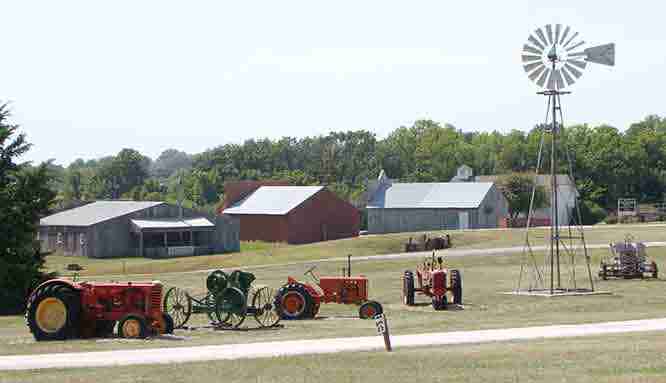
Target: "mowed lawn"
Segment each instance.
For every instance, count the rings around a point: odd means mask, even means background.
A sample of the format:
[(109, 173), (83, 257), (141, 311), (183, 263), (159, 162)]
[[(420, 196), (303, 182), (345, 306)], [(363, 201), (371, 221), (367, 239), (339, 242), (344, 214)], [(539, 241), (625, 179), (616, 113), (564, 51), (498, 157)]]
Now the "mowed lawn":
[[(241, 252), (235, 253), (161, 260), (140, 258), (89, 259), (80, 257), (52, 256), (47, 257), (46, 269), (70, 276), (72, 272), (66, 271), (66, 265), (76, 263), (86, 268), (78, 273), (82, 276), (93, 275), (156, 274), (210, 269), (287, 263), (346, 256), (348, 254), (356, 256), (368, 256), (403, 252), (407, 239), (421, 237), (425, 233), (400, 233), (396, 234), (362, 236), (355, 238), (303, 245), (271, 244), (259, 242), (245, 242), (241, 244)], [(482, 249), (520, 246), (524, 243), (525, 229), (508, 229), (506, 230), (483, 230), (449, 231), (455, 249)], [(633, 233), (638, 240), (647, 241), (666, 241), (666, 225), (599, 225), (585, 231), (587, 243), (607, 243), (611, 241), (622, 241), (626, 233)], [(548, 231), (543, 228), (534, 228), (531, 236), (533, 245), (545, 244)], [(444, 232), (432, 232), (439, 235)]]
[[(417, 298), (418, 306), (406, 307), (400, 301), (401, 275), (404, 270), (413, 269), (418, 260), (410, 259), (353, 262), (353, 274), (364, 274), (370, 279), (370, 298), (383, 303), (393, 334), (402, 334), (515, 327), (555, 324), (566, 324), (664, 317), (666, 312), (666, 280), (632, 280), (596, 281), (599, 289), (611, 291), (614, 295), (548, 298), (522, 297), (500, 294), (515, 289), (522, 256), (516, 254), (503, 256), (475, 256), (450, 258), (446, 261), (449, 266), (462, 270), (464, 291), (464, 308), (435, 312), (426, 298)], [(283, 328), (259, 330), (253, 318), (247, 317), (243, 331), (215, 331), (209, 328), (175, 331), (181, 340), (166, 339), (134, 340), (107, 339), (35, 343), (20, 317), (0, 317), (0, 355), (22, 354), (203, 345), (241, 343), (295, 339), (308, 339), (376, 335), (373, 321), (357, 320), (357, 307), (331, 304), (321, 306), (320, 319), (303, 321), (282, 321)], [(278, 288), (290, 275), (305, 279), (302, 274), (310, 265), (304, 264), (268, 267), (255, 270), (258, 285), (264, 284)], [(160, 279), (166, 285), (186, 288), (194, 294), (204, 292), (206, 273), (170, 274), (144, 276), (135, 279)], [(322, 275), (337, 275), (344, 262), (320, 263), (318, 269)], [(650, 256), (656, 259), (662, 270), (666, 270), (666, 248), (649, 249)], [(596, 280), (599, 257), (607, 254), (607, 250), (594, 250), (591, 267)], [(190, 322), (197, 327), (206, 325), (206, 315), (195, 315)], [(584, 269), (578, 268), (578, 277), (585, 276)]]
[(307, 356), (178, 364), (20, 372), (6, 372), (0, 375), (0, 382), (73, 382), (119, 383), (126, 382), (160, 383), (165, 382), (274, 382), (278, 383), (309, 382), (366, 382), (370, 383), (413, 382), (611, 382), (666, 382), (666, 333), (645, 333), (615, 335), (604, 337), (577, 338), (423, 348), (399, 349), (391, 353), (381, 351), (328, 354)]

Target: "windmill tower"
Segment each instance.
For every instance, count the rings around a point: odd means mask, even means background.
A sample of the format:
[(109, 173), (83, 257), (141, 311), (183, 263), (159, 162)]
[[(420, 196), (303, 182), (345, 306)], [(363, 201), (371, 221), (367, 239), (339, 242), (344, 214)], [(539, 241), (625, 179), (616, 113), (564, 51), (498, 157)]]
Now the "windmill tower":
[[(604, 293), (595, 290), (577, 196), (574, 171), (566, 140), (562, 134), (563, 120), (561, 96), (572, 93), (563, 89), (577, 81), (589, 62), (610, 66), (614, 65), (615, 45), (611, 44), (584, 48), (585, 42), (579, 38), (579, 33), (557, 23), (536, 29), (523, 46), (522, 62), (529, 79), (543, 90), (536, 93), (547, 97), (547, 110), (545, 123), (540, 125), (541, 135), (534, 184), (526, 226), (524, 247), (520, 272), (515, 294), (548, 296), (563, 295), (582, 295)], [(531, 229), (538, 176), (547, 174), (541, 170), (547, 159), (549, 164), (548, 172), (550, 209), (550, 229), (546, 235), (546, 246), (537, 244), (535, 240), (535, 231)], [(560, 190), (563, 185), (557, 174), (566, 174), (575, 192), (576, 200), (572, 214), (566, 214), (567, 222), (561, 222)], [(566, 169), (560, 172), (560, 161), (567, 161)], [(559, 158), (561, 153), (566, 154), (564, 159)]]

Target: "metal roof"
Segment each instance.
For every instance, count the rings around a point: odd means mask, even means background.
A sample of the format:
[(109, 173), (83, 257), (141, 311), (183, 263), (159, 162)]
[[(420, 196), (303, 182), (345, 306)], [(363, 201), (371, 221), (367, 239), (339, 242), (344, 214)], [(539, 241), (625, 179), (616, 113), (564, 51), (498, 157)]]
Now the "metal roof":
[(450, 182), (448, 183), (395, 183), (382, 185), (372, 197), (368, 203), (367, 208), (478, 208), (494, 183), (482, 182)]
[(88, 226), (152, 207), (163, 204), (165, 202), (135, 201), (98, 201), (79, 207), (71, 209), (42, 218), (40, 221), (40, 226)]
[(224, 214), (263, 215), (285, 215), (318, 192), (323, 189), (323, 186), (262, 186), (247, 197), (228, 208), (223, 211)]
[(193, 218), (191, 219), (151, 219), (147, 220), (139, 219), (132, 219), (131, 221), (138, 229), (179, 229), (202, 228), (214, 228), (215, 224), (211, 223), (207, 218)]

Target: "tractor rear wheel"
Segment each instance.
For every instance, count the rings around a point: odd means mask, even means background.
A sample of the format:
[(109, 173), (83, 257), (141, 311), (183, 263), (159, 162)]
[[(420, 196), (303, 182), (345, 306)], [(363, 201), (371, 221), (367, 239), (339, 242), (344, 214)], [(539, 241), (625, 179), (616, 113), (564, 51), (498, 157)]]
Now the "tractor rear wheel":
[(275, 298), (275, 305), (279, 314), (282, 319), (293, 320), (312, 318), (314, 310), (313, 299), (307, 290), (300, 284), (289, 284), (289, 285), (282, 287), (278, 292)]
[(362, 304), (359, 309), (359, 317), (362, 319), (371, 319), (378, 315), (383, 313), (383, 308), (379, 302), (373, 301), (367, 301)]
[(404, 272), (403, 277), (402, 302), (406, 305), (410, 306), (414, 305), (415, 294), (414, 283), (414, 277), (411, 271), (408, 270)]
[(121, 319), (118, 325), (118, 336), (122, 338), (146, 338), (148, 334), (148, 328), (146, 319), (142, 316), (137, 314), (128, 314)]
[(164, 297), (163, 303), (164, 311), (170, 315), (174, 323), (174, 328), (182, 328), (188, 321), (192, 313), (192, 301), (186, 291), (177, 287), (173, 287), (168, 289)]
[(37, 291), (31, 296), (26, 313), (26, 320), (29, 328), (34, 337), (37, 341), (62, 340), (73, 338), (78, 336), (78, 332), (80, 312), (80, 294), (69, 285), (54, 284), (45, 286)]
[(451, 271), (451, 287), (453, 295), (453, 304), (462, 305), (462, 277), (460, 271), (455, 269)]
[(432, 306), (434, 310), (438, 311), (447, 309), (447, 297), (448, 296), (444, 295), (440, 297), (433, 296), (432, 299)]

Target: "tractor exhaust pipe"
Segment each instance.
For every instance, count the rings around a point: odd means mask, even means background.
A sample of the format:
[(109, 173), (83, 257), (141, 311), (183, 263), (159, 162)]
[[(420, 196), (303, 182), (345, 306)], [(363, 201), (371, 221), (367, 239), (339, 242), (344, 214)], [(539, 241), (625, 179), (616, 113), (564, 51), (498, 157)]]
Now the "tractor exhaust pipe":
[(351, 254), (348, 255), (348, 259), (347, 276), (350, 277), (351, 277)]

